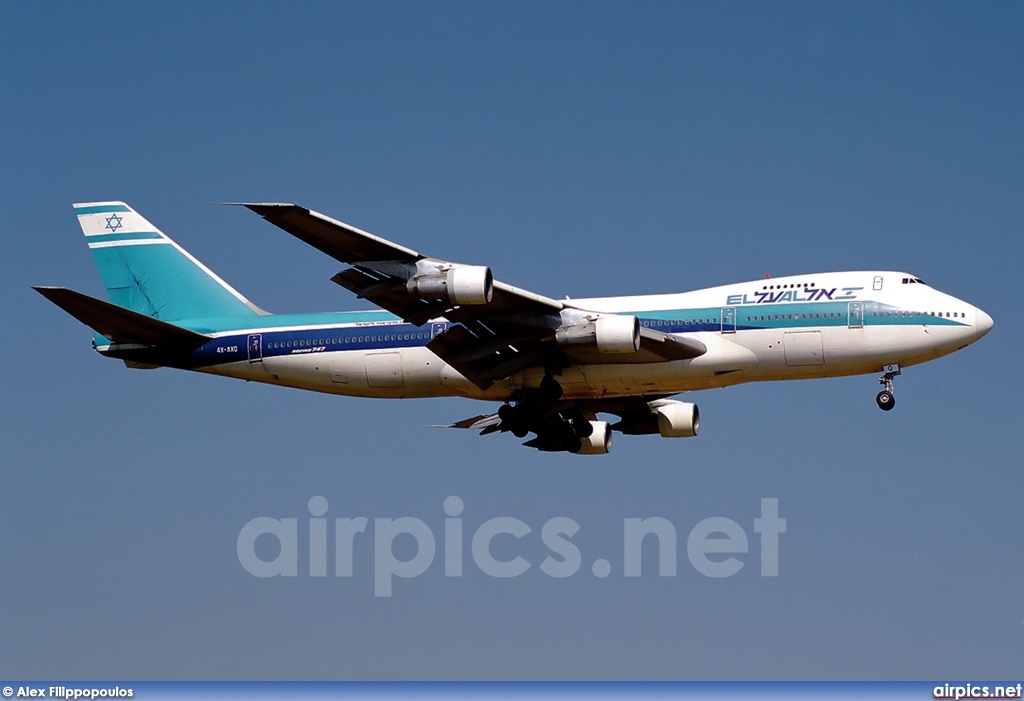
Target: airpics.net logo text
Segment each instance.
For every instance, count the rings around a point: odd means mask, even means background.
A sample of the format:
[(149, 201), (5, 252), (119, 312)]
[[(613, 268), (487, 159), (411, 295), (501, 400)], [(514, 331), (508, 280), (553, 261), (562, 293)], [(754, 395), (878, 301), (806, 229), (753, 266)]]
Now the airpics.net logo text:
[[(327, 499), (316, 495), (308, 501), (308, 536), (300, 535), (299, 518), (254, 517), (243, 526), (237, 537), (237, 557), (243, 568), (254, 577), (298, 577), (300, 546), (308, 553), (309, 577), (328, 577), (329, 564)], [(395, 578), (414, 578), (427, 572), (437, 556), (438, 540), (426, 521), (413, 517), (372, 519), (374, 596), (391, 597)], [(746, 530), (738, 522), (726, 517), (709, 517), (695, 524), (686, 537), (686, 553), (690, 564), (699, 574), (713, 578), (731, 577), (747, 564), (740, 556), (749, 555), (750, 545)], [(626, 577), (642, 576), (642, 544), (649, 538), (657, 543), (659, 576), (674, 577), (677, 572), (677, 530), (672, 522), (662, 517), (623, 518), (622, 541), (622, 574)], [(471, 561), (482, 573), (499, 579), (521, 576), (534, 565), (520, 554), (500, 560), (492, 551), (492, 542), (499, 536), (514, 543), (534, 532), (524, 520), (502, 515), (479, 523), (469, 536)], [(555, 579), (573, 576), (582, 568), (583, 555), (572, 539), (582, 527), (570, 517), (553, 517), (540, 528), (540, 540), (550, 553), (537, 566), (542, 573)], [(778, 498), (762, 498), (760, 515), (752, 519), (752, 531), (758, 539), (761, 577), (779, 576), (779, 536), (786, 532), (786, 519), (778, 516)], [(462, 517), (463, 499), (451, 495), (443, 502), (443, 565), (445, 577), (463, 577), (466, 528)], [(333, 576), (352, 577), (355, 570), (354, 557), (356, 538), (369, 538), (367, 517), (334, 518)], [(607, 559), (596, 559), (590, 568), (593, 575), (602, 579), (612, 574), (612, 565)], [(415, 553), (402, 560), (395, 553), (395, 541), (414, 541)], [(258, 539), (276, 541), (276, 546), (264, 549), (278, 552), (271, 560), (259, 557)]]

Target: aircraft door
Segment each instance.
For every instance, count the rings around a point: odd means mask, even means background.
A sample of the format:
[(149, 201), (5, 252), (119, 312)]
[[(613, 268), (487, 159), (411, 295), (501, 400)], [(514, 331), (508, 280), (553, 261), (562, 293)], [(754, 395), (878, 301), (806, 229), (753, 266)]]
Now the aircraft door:
[(247, 339), (247, 347), (248, 359), (250, 363), (260, 362), (263, 360), (262, 349), (262, 334), (250, 334)]
[(432, 323), (430, 327), (430, 340), (442, 333), (447, 329), (448, 323)]
[(728, 333), (735, 333), (737, 328), (737, 316), (735, 307), (726, 307), (721, 309), (721, 331), (723, 334)]
[(848, 328), (862, 328), (864, 324), (864, 302), (850, 302), (848, 306)]

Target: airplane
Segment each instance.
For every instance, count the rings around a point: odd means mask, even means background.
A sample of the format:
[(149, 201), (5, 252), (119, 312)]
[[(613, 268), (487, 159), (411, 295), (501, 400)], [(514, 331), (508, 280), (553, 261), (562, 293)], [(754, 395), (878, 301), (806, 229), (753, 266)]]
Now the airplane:
[(972, 344), (990, 331), (994, 320), (981, 309), (935, 289), (909, 273), (885, 271), (834, 272), (771, 278), (675, 294), (556, 300), (495, 280), (489, 267), (450, 262), (430, 257), (295, 204), (236, 203), (347, 266), (331, 280), (383, 310), (273, 315), (255, 305), (126, 204), (113, 200), (73, 205), (111, 301), (107, 302), (61, 287), (35, 287), (43, 296), (94, 330), (94, 350), (134, 368), (168, 367), (340, 395), (385, 398), (458, 396), (502, 404), (494, 411), (448, 425), (488, 433), (511, 433), (535, 449), (588, 455), (609, 453), (613, 432), (692, 438), (699, 433), (698, 405), (670, 398), (681, 393), (752, 382), (820, 378), (882, 373), (876, 403), (885, 412), (895, 407), (893, 380), (904, 368), (944, 356)]

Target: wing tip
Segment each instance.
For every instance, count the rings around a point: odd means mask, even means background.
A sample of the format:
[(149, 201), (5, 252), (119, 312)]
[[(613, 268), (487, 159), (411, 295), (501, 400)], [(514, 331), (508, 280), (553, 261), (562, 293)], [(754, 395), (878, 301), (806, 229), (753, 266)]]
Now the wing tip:
[(210, 202), (209, 205), (222, 206), (233, 206), (244, 207), (261, 215), (264, 211), (268, 212), (277, 211), (288, 209), (294, 209), (305, 210), (305, 208), (293, 203), (277, 202)]

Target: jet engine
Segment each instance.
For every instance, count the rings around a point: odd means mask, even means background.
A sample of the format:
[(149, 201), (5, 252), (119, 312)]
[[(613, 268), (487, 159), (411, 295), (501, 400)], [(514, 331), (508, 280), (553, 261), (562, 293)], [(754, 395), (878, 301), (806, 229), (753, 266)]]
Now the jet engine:
[(622, 420), (613, 425), (612, 429), (631, 435), (659, 434), (663, 437), (692, 437), (698, 434), (700, 422), (699, 411), (696, 404), (666, 399), (649, 402), (650, 413), (633, 413), (623, 416)]
[(555, 339), (557, 344), (564, 347), (581, 346), (596, 347), (599, 351), (607, 353), (632, 353), (640, 349), (640, 325), (637, 317), (625, 315), (601, 316), (593, 321), (565, 326), (556, 330)]
[(696, 404), (671, 400), (665, 400), (652, 408), (657, 417), (658, 431), (662, 437), (695, 437), (699, 431), (700, 420), (698, 408)]
[(436, 274), (418, 275), (409, 279), (406, 286), (410, 294), (421, 299), (430, 300), (443, 300), (459, 305), (477, 305), (489, 303), (493, 296), (493, 276), (489, 267), (460, 265), (452, 267), (443, 273)]

